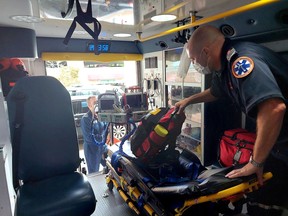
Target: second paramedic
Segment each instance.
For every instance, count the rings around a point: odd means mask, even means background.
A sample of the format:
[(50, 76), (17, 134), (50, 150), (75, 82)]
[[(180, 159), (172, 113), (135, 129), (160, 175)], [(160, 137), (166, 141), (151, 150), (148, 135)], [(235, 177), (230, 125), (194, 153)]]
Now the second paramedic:
[[(96, 96), (89, 96), (87, 99), (87, 105), (89, 110), (81, 119), (81, 128), (83, 136), (84, 142), (83, 146), (88, 172), (89, 173), (98, 172), (101, 164), (105, 168), (106, 165), (105, 160), (105, 156), (107, 152), (106, 140), (106, 136), (102, 136), (104, 131), (106, 127), (105, 123), (97, 121), (97, 115), (95, 111), (95, 106), (97, 101)], [(98, 137), (102, 137), (97, 144)]]

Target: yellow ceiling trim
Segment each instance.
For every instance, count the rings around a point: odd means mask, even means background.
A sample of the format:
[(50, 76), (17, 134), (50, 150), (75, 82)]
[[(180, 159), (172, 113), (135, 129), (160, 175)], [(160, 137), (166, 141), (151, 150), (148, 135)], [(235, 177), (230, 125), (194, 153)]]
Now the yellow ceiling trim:
[(157, 38), (174, 33), (197, 26), (205, 24), (224, 18), (241, 13), (260, 7), (273, 3), (281, 1), (279, 0), (259, 0), (259, 1), (242, 6), (228, 11), (207, 17), (202, 18), (193, 22), (182, 26), (176, 27), (166, 31), (150, 36), (143, 38), (142, 39), (140, 34), (138, 39), (142, 42)]
[(98, 55), (96, 55), (93, 53), (81, 53), (61, 52), (43, 52), (41, 56), (42, 60), (47, 61), (88, 61), (105, 62), (126, 61), (140, 61), (144, 58), (142, 54), (136, 54), (116, 53), (102, 53)]

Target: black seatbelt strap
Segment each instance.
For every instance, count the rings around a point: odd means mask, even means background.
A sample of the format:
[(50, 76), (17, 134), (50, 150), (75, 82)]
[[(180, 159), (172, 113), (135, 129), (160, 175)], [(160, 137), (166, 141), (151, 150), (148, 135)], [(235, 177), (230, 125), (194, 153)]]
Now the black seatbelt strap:
[(21, 144), (21, 134), (23, 126), (23, 119), (24, 109), (25, 95), (24, 95), (20, 93), (13, 98), (15, 102), (15, 120), (13, 124), (14, 130), (13, 136), (12, 139), (12, 158), (13, 178), (13, 186), (15, 190), (19, 187), (19, 177), (18, 173), (19, 161), (19, 155)]
[[(77, 22), (84, 28), (86, 32), (90, 34), (94, 40), (94, 45), (96, 46), (98, 42), (98, 37), (101, 31), (101, 25), (99, 21), (95, 18), (92, 15), (92, 9), (91, 0), (88, 0), (88, 3), (86, 12), (83, 12), (83, 11), (79, 2), (79, 0), (76, 0), (77, 15), (74, 19), (67, 33), (63, 42), (66, 46), (67, 45), (76, 27), (76, 22)], [(86, 24), (87, 23), (89, 24), (92, 23), (94, 24), (94, 33)], [(99, 54), (98, 51), (95, 47), (94, 52), (95, 54)]]

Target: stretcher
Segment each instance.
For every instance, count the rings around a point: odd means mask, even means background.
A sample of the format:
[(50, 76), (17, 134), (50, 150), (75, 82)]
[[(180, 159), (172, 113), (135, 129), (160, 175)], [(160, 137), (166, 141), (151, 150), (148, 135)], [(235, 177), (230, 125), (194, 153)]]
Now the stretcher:
[[(173, 181), (162, 181), (157, 168), (152, 168), (146, 164), (140, 163), (130, 150), (129, 141), (124, 138), (119, 145), (115, 144), (108, 148), (108, 154), (107, 165), (110, 170), (106, 177), (106, 183), (110, 191), (116, 189), (127, 204), (137, 215), (147, 215), (151, 216), (162, 215), (219, 215), (220, 212), (223, 215), (234, 215), (241, 212), (245, 195), (256, 190), (260, 187), (256, 175), (239, 178), (229, 179), (224, 176), (235, 167), (230, 167), (209, 169), (205, 169), (192, 180), (187, 180), (187, 176), (174, 178)], [(264, 184), (272, 177), (272, 173), (268, 172), (263, 175)], [(180, 154), (179, 161), (185, 156), (187, 161), (187, 154)], [(194, 161), (196, 156), (192, 154), (191, 160)], [(130, 133), (126, 138), (132, 134)]]

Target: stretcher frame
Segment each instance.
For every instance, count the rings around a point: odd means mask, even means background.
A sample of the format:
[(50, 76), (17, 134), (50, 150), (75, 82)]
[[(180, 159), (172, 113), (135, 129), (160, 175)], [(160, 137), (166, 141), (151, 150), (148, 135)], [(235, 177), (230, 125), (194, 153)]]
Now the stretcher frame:
[[(213, 194), (201, 196), (196, 198), (187, 198), (183, 203), (183, 205), (176, 208), (174, 208), (174, 213), (166, 209), (159, 198), (155, 195), (151, 189), (152, 185), (149, 185), (149, 183), (143, 181), (145, 175), (145, 171), (138, 167), (133, 164), (129, 159), (124, 156), (120, 157), (119, 162), (123, 168), (120, 176), (111, 164), (110, 161), (107, 161), (107, 165), (110, 169), (110, 173), (106, 177), (106, 182), (110, 191), (115, 187), (121, 196), (131, 209), (138, 215), (143, 215), (143, 213), (150, 216), (163, 215), (183, 215), (186, 210), (193, 206), (201, 203), (212, 202), (216, 203), (221, 200), (224, 200), (233, 203), (238, 200), (244, 197), (244, 195), (253, 191), (258, 190), (260, 185), (256, 177), (236, 185)], [(265, 182), (272, 178), (272, 172), (268, 172), (263, 174), (263, 181)]]

